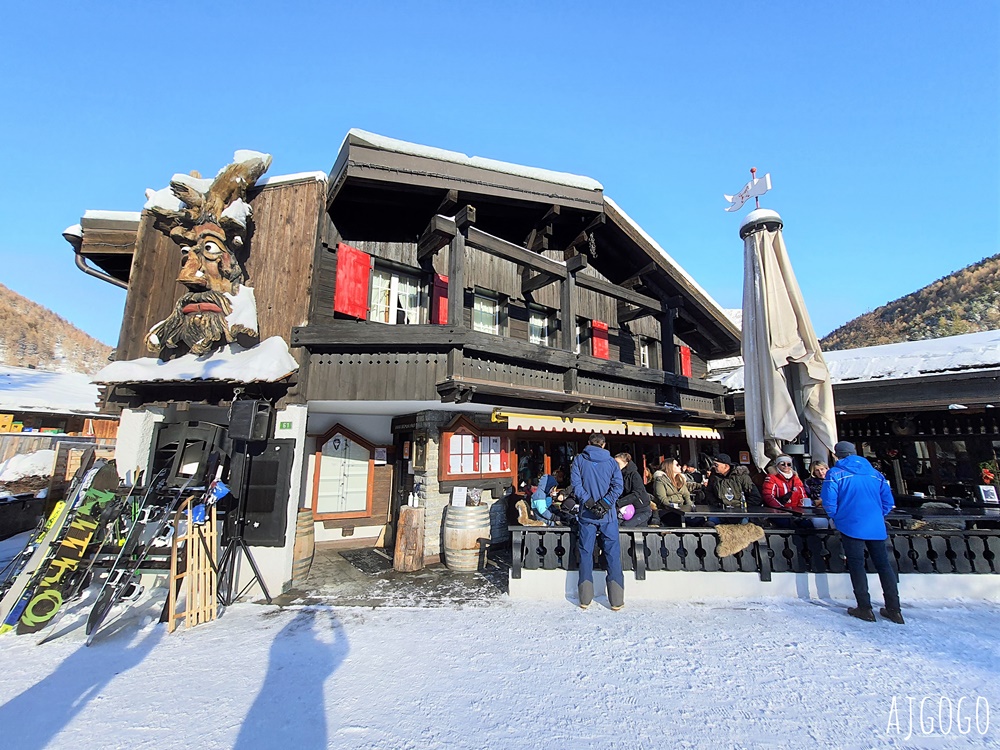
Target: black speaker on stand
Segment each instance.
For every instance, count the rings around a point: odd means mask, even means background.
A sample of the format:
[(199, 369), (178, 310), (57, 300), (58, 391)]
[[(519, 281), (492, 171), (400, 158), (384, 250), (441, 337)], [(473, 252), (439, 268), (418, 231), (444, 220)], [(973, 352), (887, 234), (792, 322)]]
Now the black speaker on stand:
[[(236, 509), (236, 521), (233, 525), (219, 564), (219, 600), (225, 606), (229, 606), (247, 591), (255, 581), (259, 584), (268, 603), (272, 601), (264, 580), (244, 536), (247, 520), (247, 499), (249, 492), (251, 459), (250, 443), (267, 442), (270, 426), (272, 409), (270, 403), (264, 400), (246, 400), (233, 400), (230, 413), (229, 437), (234, 442), (234, 451), (241, 451), (243, 458)], [(241, 551), (252, 568), (254, 578), (241, 590), (235, 593), (237, 560)]]

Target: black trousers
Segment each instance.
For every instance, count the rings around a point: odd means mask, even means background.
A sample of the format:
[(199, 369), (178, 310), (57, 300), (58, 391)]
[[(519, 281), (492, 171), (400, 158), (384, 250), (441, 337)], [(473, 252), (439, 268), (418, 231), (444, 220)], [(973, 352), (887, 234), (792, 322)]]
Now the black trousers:
[(851, 537), (841, 533), (842, 545), (846, 556), (852, 584), (858, 607), (868, 609), (872, 609), (864, 560), (864, 553), (866, 548), (878, 573), (882, 588), (886, 609), (899, 611), (900, 605), (896, 575), (889, 561), (887, 544), (887, 540), (865, 540)]

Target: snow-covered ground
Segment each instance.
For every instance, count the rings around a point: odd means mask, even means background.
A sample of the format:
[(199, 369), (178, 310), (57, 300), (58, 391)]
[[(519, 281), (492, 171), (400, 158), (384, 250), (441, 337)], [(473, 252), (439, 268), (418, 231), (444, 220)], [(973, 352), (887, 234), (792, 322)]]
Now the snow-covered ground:
[(152, 609), (109, 629), (88, 649), (79, 630), (60, 623), (61, 637), (39, 646), (31, 636), (0, 637), (0, 738), (8, 748), (324, 748), (613, 748), (1000, 747), (1000, 641), (995, 637), (1000, 610), (996, 605), (917, 603), (906, 609), (907, 626), (865, 623), (846, 617), (840, 603), (787, 600), (752, 604), (719, 602), (677, 605), (631, 602), (617, 614), (596, 603), (586, 612), (571, 605), (512, 601), (503, 597), (482, 604), (430, 608), (237, 605), (215, 623), (168, 635), (164, 626), (152, 624)]
[(0, 463), (0, 482), (12, 482), (30, 476), (52, 476), (56, 454), (55, 450), (41, 450), (27, 454), (18, 454)]

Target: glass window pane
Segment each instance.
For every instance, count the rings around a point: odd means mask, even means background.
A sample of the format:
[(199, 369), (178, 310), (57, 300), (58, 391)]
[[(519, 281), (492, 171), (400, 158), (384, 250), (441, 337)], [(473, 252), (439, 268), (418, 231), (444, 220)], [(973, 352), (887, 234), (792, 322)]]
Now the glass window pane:
[(363, 512), (367, 509), (368, 479), (370, 453), (367, 449), (345, 436), (338, 433), (329, 439), (322, 447), (316, 509), (317, 513)]
[(372, 282), (371, 305), (369, 312), (369, 319), (378, 322), (389, 323), (391, 306), (390, 297), (391, 275), (383, 271), (375, 270), (372, 275)]

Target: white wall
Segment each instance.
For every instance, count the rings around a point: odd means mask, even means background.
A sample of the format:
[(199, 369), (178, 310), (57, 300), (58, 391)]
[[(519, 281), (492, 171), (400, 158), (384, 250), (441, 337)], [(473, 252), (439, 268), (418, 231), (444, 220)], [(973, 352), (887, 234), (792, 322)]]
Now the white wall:
[[(291, 469), (289, 493), (285, 500), (287, 519), (284, 545), (280, 547), (251, 547), (251, 552), (272, 598), (291, 587), (292, 570), (297, 514), (303, 492), (306, 439), (307, 409), (305, 405), (290, 405), (284, 410), (275, 413), (273, 438), (290, 438), (295, 440), (295, 454)], [(253, 579), (252, 569), (245, 560), (240, 559), (236, 574), (240, 590)], [(246, 595), (250, 597), (260, 597), (264, 595), (256, 584)], [(283, 429), (282, 423), (292, 423)]]
[[(625, 572), (625, 598), (670, 601), (700, 601), (717, 598), (752, 600), (774, 597), (808, 599), (833, 599), (855, 602), (849, 574), (815, 574), (773, 573), (771, 582), (763, 582), (757, 573), (682, 571), (647, 571), (646, 580), (636, 581), (632, 572)], [(924, 574), (905, 574), (900, 576), (899, 587), (900, 597), (904, 607), (907, 601), (926, 599), (970, 599), (1000, 602), (1000, 576), (992, 575)], [(510, 597), (520, 599), (558, 601), (562, 600), (577, 601), (577, 573), (560, 570), (523, 570), (521, 579), (510, 578)], [(869, 588), (874, 602), (882, 602), (879, 578), (873, 574), (869, 576)], [(594, 571), (595, 590), (600, 597), (605, 590), (604, 571)]]
[(156, 424), (164, 420), (164, 409), (155, 407), (149, 407), (143, 410), (124, 409), (121, 415), (115, 448), (116, 465), (119, 477), (131, 485), (135, 482), (136, 469), (148, 471)]

